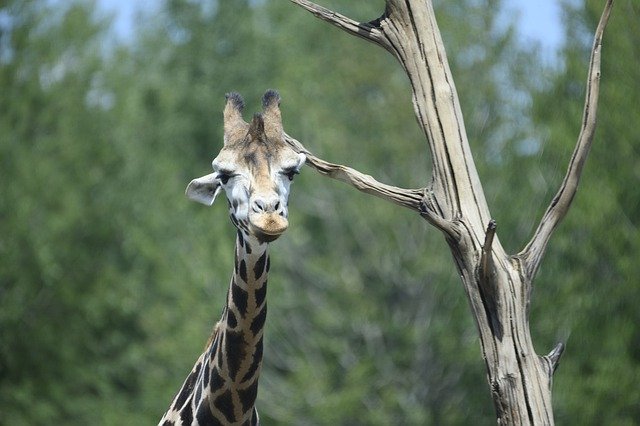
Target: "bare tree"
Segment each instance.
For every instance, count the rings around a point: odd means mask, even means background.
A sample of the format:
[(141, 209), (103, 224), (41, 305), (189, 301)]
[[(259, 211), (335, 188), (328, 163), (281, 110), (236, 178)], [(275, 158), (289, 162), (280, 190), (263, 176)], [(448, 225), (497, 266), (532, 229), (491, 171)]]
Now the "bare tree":
[(479, 332), (482, 352), (499, 424), (553, 424), (551, 389), (553, 375), (565, 346), (561, 342), (545, 356), (537, 355), (532, 344), (529, 327), (529, 309), (532, 284), (551, 235), (566, 214), (576, 193), (582, 170), (592, 143), (595, 130), (600, 71), (601, 41), (614, 0), (608, 0), (596, 31), (590, 60), (583, 119), (580, 134), (565, 177), (557, 193), (551, 202), (532, 238), (518, 254), (505, 253), (496, 233), (496, 223), (491, 216), (469, 146), (454, 82), (449, 67), (446, 54), (430, 0), (387, 0), (383, 16), (369, 22), (358, 22), (306, 0), (290, 0), (316, 16), (351, 34), (380, 45), (398, 59), (409, 78), (412, 89), (414, 110), (428, 143), (433, 170), (430, 182), (424, 189), (404, 189), (384, 184), (349, 167), (330, 163), (316, 157), (299, 142), (287, 135), (286, 140), (295, 149), (307, 155), (307, 163), (322, 174), (345, 182), (360, 190), (413, 210), (443, 233), (462, 279)]

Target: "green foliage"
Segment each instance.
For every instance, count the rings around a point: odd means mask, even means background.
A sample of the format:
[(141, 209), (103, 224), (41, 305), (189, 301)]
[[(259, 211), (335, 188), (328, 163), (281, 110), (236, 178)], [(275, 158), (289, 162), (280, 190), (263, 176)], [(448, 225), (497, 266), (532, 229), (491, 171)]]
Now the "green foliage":
[[(536, 286), (537, 308), (532, 312), (533, 319), (540, 318), (534, 340), (550, 347), (552, 339), (567, 338), (568, 348), (556, 377), (554, 397), (558, 422), (586, 424), (636, 424), (640, 418), (640, 390), (637, 385), (640, 375), (640, 342), (638, 333), (640, 293), (637, 283), (640, 269), (637, 259), (640, 252), (640, 196), (636, 189), (640, 179), (640, 138), (628, 121), (640, 116), (640, 108), (634, 96), (640, 89), (640, 71), (636, 62), (640, 37), (637, 31), (628, 31), (640, 20), (640, 9), (636, 1), (621, 1), (616, 3), (604, 38), (597, 134), (572, 211), (552, 241)], [(602, 2), (589, 1), (573, 8), (566, 7), (568, 41), (562, 54), (564, 67), (536, 99), (536, 123), (547, 136), (539, 166), (543, 174), (551, 175), (555, 161), (566, 163), (578, 132), (581, 118), (588, 59), (593, 34), (603, 7)], [(551, 308), (563, 314), (545, 319)], [(552, 187), (558, 184), (559, 176), (551, 182)], [(557, 330), (566, 335), (557, 336)]]
[(119, 156), (108, 145), (108, 119), (101, 110), (87, 105), (87, 93), (91, 91), (92, 78), (101, 66), (98, 39), (100, 27), (88, 24), (90, 13), (85, 6), (72, 5), (63, 11), (52, 11), (42, 4), (14, 2), (6, 9), (19, 12), (9, 33), (3, 28), (3, 57), (7, 58), (0, 69), (3, 91), (0, 109), (1, 154), (3, 181), (0, 202), (0, 281), (1, 301), (0, 403), (4, 419), (14, 424), (63, 423), (68, 419), (90, 419), (91, 412), (100, 407), (99, 397), (107, 394), (122, 399), (138, 390), (137, 370), (141, 352), (124, 350), (144, 335), (135, 312), (127, 302), (127, 287), (112, 288), (113, 282), (126, 274), (129, 265), (119, 245), (123, 236), (109, 200), (109, 178), (118, 173)]
[[(169, 0), (159, 15), (146, 22), (129, 45), (114, 45), (89, 1), (57, 3), (6, 1), (0, 8), (0, 406), (7, 424), (124, 424), (152, 424), (160, 417), (200, 352), (222, 308), (232, 266), (234, 233), (222, 201), (210, 209), (187, 202), (182, 193), (189, 179), (208, 173), (209, 163), (221, 146), (223, 93), (236, 89), (246, 97), (248, 114), (259, 109), (259, 98), (267, 87), (280, 90), (285, 129), (321, 157), (358, 168), (385, 182), (407, 187), (425, 186), (430, 174), (426, 145), (414, 121), (408, 82), (398, 64), (383, 50), (341, 33), (285, 2)], [(273, 246), (266, 347), (258, 406), (265, 424), (494, 424), (494, 414), (472, 317), (449, 252), (440, 235), (413, 214), (305, 170), (296, 180), (290, 202), (292, 228)], [(554, 238), (536, 286), (531, 324), (540, 353), (571, 334), (553, 392), (560, 422), (631, 424), (640, 417), (637, 408), (640, 357), (637, 304), (638, 196), (632, 183), (639, 179), (638, 137), (626, 123), (639, 113), (629, 94), (638, 86), (637, 35), (625, 30), (638, 18), (637, 6), (621, 1), (606, 35), (599, 133), (573, 210)], [(561, 179), (579, 126), (588, 43), (600, 6), (567, 10), (569, 37), (562, 70), (540, 69), (535, 50), (517, 46), (512, 29), (494, 15), (500, 1), (435, 2), (473, 149), (503, 245), (514, 253), (524, 244)], [(384, 2), (325, 2), (327, 6), (364, 21), (380, 15)]]

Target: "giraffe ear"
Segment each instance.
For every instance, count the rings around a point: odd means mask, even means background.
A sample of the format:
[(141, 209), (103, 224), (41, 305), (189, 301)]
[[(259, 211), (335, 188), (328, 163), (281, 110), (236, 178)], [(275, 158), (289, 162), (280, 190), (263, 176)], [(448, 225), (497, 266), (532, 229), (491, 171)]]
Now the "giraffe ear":
[(221, 188), (217, 173), (212, 173), (196, 179), (192, 180), (188, 185), (185, 192), (188, 198), (192, 200), (208, 206), (212, 205)]

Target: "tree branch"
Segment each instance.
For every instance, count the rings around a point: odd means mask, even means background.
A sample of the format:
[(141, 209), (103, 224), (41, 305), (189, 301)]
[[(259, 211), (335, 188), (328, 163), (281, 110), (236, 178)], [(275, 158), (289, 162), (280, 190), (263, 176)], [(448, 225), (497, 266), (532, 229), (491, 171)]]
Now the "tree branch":
[(560, 359), (564, 351), (565, 347), (564, 342), (559, 342), (550, 353), (543, 358), (547, 361), (549, 370), (549, 374), (550, 378), (554, 373), (559, 365)]
[(432, 189), (426, 189), (424, 193), (423, 199), (420, 204), (420, 213), (422, 217), (435, 227), (449, 236), (452, 240), (457, 241), (459, 240), (460, 236), (459, 230), (453, 221), (444, 218), (443, 210), (438, 201)]
[(606, 4), (595, 34), (594, 41), (591, 54), (584, 109), (581, 131), (565, 177), (559, 190), (551, 202), (531, 240), (519, 254), (523, 261), (526, 275), (531, 281), (538, 269), (550, 238), (555, 229), (566, 215), (577, 190), (582, 171), (587, 157), (591, 147), (596, 126), (596, 118), (599, 88), (601, 48), (604, 30), (607, 24), (614, 0), (608, 0)]
[(382, 18), (377, 19), (366, 23), (360, 23), (343, 15), (318, 5), (308, 0), (289, 0), (293, 3), (308, 11), (318, 18), (327, 22), (348, 33), (372, 42), (377, 44), (390, 51), (390, 46), (386, 38), (380, 29), (379, 24)]
[(492, 245), (494, 237), (496, 232), (497, 224), (495, 220), (491, 220), (488, 225), (486, 231), (484, 243), (482, 247), (481, 257), (480, 261), (481, 281), (488, 282), (492, 259), (491, 260)]
[(379, 182), (369, 175), (364, 174), (350, 167), (328, 162), (317, 157), (310, 152), (298, 141), (285, 133), (284, 138), (285, 142), (293, 148), (296, 152), (300, 152), (305, 154), (307, 158), (306, 163), (321, 174), (348, 184), (362, 192), (373, 195), (399, 205), (413, 210), (422, 213), (421, 206), (425, 193), (425, 189), (405, 189), (385, 184)]

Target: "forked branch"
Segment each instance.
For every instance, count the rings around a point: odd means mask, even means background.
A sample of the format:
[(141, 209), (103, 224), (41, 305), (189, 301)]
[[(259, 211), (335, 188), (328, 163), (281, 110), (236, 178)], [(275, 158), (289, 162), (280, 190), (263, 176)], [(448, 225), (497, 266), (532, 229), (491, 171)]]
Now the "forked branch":
[(596, 127), (596, 119), (599, 89), (600, 73), (601, 48), (603, 33), (609, 18), (614, 0), (608, 0), (596, 30), (591, 54), (582, 124), (580, 134), (565, 177), (559, 190), (551, 202), (531, 240), (518, 255), (523, 259), (526, 277), (532, 280), (538, 269), (550, 238), (553, 232), (566, 215), (577, 190), (582, 171), (592, 143)]

